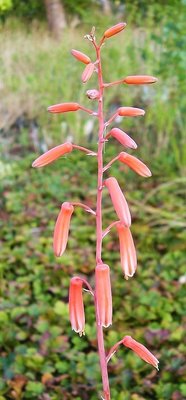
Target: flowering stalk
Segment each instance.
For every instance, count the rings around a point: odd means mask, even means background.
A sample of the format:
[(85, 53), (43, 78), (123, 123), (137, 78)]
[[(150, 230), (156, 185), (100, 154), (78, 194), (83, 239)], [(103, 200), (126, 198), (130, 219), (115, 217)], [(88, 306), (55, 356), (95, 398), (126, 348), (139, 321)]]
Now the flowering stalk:
[[(88, 99), (98, 101), (98, 108), (96, 112), (76, 103), (66, 103), (56, 104), (48, 108), (49, 113), (58, 113), (75, 112), (82, 110), (98, 118), (99, 123), (98, 142), (98, 148), (96, 153), (81, 146), (69, 143), (65, 143), (54, 148), (42, 155), (33, 162), (33, 167), (42, 167), (69, 153), (74, 149), (82, 151), (89, 155), (96, 156), (98, 165), (97, 182), (97, 191), (96, 212), (85, 204), (78, 202), (63, 202), (55, 226), (53, 248), (56, 256), (61, 257), (65, 250), (67, 245), (71, 219), (75, 207), (80, 207), (96, 217), (96, 247), (95, 288), (91, 287), (86, 279), (76, 276), (71, 279), (69, 293), (69, 310), (72, 329), (82, 336), (85, 330), (85, 313), (83, 299), (83, 284), (87, 287), (86, 291), (90, 292), (94, 298), (98, 346), (103, 388), (102, 400), (111, 400), (107, 366), (108, 362), (121, 344), (131, 349), (142, 359), (157, 368), (158, 360), (145, 346), (134, 340), (131, 336), (127, 336), (112, 346), (107, 356), (105, 350), (103, 328), (108, 328), (112, 323), (112, 298), (110, 274), (110, 269), (102, 259), (102, 239), (116, 226), (120, 245), (120, 257), (123, 274), (127, 280), (134, 275), (137, 265), (137, 260), (135, 248), (131, 232), (129, 228), (131, 224), (131, 216), (127, 202), (117, 181), (113, 176), (103, 180), (103, 175), (116, 160), (125, 164), (143, 177), (150, 177), (151, 173), (147, 166), (139, 159), (126, 153), (122, 152), (111, 160), (107, 165), (103, 167), (103, 149), (109, 138), (113, 137), (125, 147), (135, 150), (138, 146), (131, 137), (120, 129), (114, 127), (106, 134), (106, 129), (114, 120), (117, 116), (130, 117), (143, 116), (146, 112), (140, 108), (128, 107), (120, 107), (106, 122), (104, 118), (103, 105), (104, 89), (113, 85), (122, 83), (127, 84), (150, 84), (156, 82), (156, 78), (144, 75), (140, 76), (130, 76), (111, 83), (104, 83), (102, 72), (101, 56), (102, 44), (111, 37), (119, 33), (125, 28), (126, 24), (122, 22), (106, 30), (98, 45), (95, 38), (95, 27), (90, 34), (85, 36), (92, 44), (96, 53), (95, 63), (85, 54), (77, 50), (71, 52), (74, 58), (86, 65), (81, 77), (83, 84), (90, 80), (93, 73), (97, 73), (98, 79), (98, 88), (86, 91)], [(108, 190), (118, 219), (114, 221), (103, 231), (102, 224), (102, 193), (105, 186)]]

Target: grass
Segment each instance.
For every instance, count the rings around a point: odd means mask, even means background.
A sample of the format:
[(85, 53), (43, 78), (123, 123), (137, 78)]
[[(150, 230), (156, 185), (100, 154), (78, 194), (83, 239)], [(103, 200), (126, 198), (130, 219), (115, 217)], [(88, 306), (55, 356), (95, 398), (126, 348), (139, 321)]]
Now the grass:
[[(66, 101), (76, 101), (89, 106), (90, 102), (85, 95), (85, 91), (95, 86), (95, 79), (83, 86), (80, 78), (83, 69), (83, 65), (74, 60), (70, 53), (70, 49), (75, 47), (94, 57), (90, 44), (83, 37), (88, 28), (65, 30), (62, 42), (53, 41), (44, 28), (39, 26), (28, 31), (24, 28), (14, 31), (6, 26), (1, 28), (0, 49), (0, 62), (2, 102), (0, 111), (1, 119), (0, 128), (5, 130), (5, 136), (16, 118), (24, 114), (30, 119), (35, 119), (39, 125), (39, 131), (40, 147), (64, 141), (67, 136), (72, 136), (76, 142), (87, 142), (87, 115), (78, 113), (60, 117), (46, 115), (46, 108), (51, 104)], [(105, 108), (112, 110), (115, 104), (140, 106), (145, 108), (146, 112), (145, 120), (138, 119), (134, 120), (127, 119), (121, 125), (138, 138), (139, 144), (145, 145), (145, 150), (158, 156), (161, 154), (169, 158), (183, 175), (186, 158), (184, 140), (184, 118), (185, 98), (181, 94), (185, 83), (183, 72), (184, 55), (180, 54), (180, 60), (178, 56), (170, 65), (167, 55), (169, 42), (166, 41), (165, 29), (169, 21), (161, 21), (160, 25), (152, 27), (148, 19), (147, 27), (140, 27), (128, 26), (124, 33), (107, 42), (103, 51), (103, 59), (105, 80), (109, 81), (133, 74), (149, 74), (157, 76), (159, 80), (157, 86), (137, 87), (126, 86), (107, 89)], [(179, 37), (182, 45), (181, 33), (182, 22), (181, 16), (177, 24), (179, 28), (175, 41), (175, 47)], [(105, 26), (102, 21), (98, 26), (98, 37), (103, 31)], [(25, 144), (25, 132), (23, 131), (22, 139)], [(96, 130), (96, 124), (94, 124), (94, 135)], [(171, 36), (171, 26), (168, 31)], [(161, 63), (164, 59), (164, 69)], [(178, 75), (174, 76), (176, 68)]]

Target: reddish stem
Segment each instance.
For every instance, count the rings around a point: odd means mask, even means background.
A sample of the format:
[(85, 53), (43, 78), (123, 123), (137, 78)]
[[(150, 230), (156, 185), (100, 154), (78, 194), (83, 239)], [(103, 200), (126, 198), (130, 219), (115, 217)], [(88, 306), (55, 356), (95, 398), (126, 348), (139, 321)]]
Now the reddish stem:
[(78, 202), (72, 202), (71, 203), (73, 206), (77, 206), (82, 208), (86, 210), (84, 211), (86, 211), (92, 214), (92, 215), (96, 215), (96, 212), (91, 209), (90, 207), (85, 204)]
[(121, 346), (119, 345), (123, 343), (123, 338), (122, 340), (118, 342), (113, 346), (112, 347), (109, 352), (106, 358), (107, 362), (108, 363), (111, 358), (116, 352), (118, 349), (119, 346)]
[(113, 222), (104, 230), (102, 235), (102, 239), (110, 232), (111, 228), (117, 225), (120, 221), (115, 221)]
[[(117, 112), (113, 114), (109, 120), (105, 123), (105, 127), (109, 126), (118, 115), (118, 112)], [(107, 135), (106, 138), (108, 137)]]
[(92, 110), (89, 109), (83, 106), (79, 106), (79, 110), (80, 109), (94, 116), (97, 116), (97, 113)]
[(104, 172), (111, 167), (111, 166), (114, 162), (118, 160), (119, 155), (117, 156), (110, 161), (103, 169), (103, 173)]
[[(93, 43), (96, 51), (97, 57), (98, 74), (99, 94), (98, 116), (99, 124), (98, 149), (97, 157), (98, 159), (98, 169), (97, 192), (96, 220), (96, 235), (97, 239), (96, 244), (96, 264), (102, 263), (102, 200), (103, 178), (103, 157), (104, 135), (104, 125), (103, 102), (103, 84), (102, 71), (100, 51), (101, 51), (101, 46), (97, 46), (97, 45), (93, 39)], [(110, 390), (109, 383), (106, 357), (104, 344), (103, 329), (101, 325), (99, 325), (98, 318), (98, 307), (96, 295), (96, 286), (95, 288), (95, 298), (96, 320), (97, 332), (98, 348), (102, 378), (104, 398), (104, 400), (110, 400)]]
[(104, 86), (105, 88), (113, 86), (119, 84), (124, 83), (124, 79), (119, 80), (108, 83), (104, 83)]
[(72, 144), (73, 148), (76, 149), (77, 149), (86, 153), (88, 154), (86, 155), (95, 156), (98, 154), (84, 147), (78, 145)]

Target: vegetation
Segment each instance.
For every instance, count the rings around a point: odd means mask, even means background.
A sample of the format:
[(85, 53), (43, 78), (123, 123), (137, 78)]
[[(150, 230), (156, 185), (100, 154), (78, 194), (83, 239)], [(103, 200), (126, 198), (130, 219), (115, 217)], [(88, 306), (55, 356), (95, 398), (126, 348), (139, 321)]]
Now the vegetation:
[[(95, 230), (93, 216), (87, 227), (84, 211), (77, 210), (72, 220), (71, 241), (61, 263), (54, 257), (52, 249), (52, 233), (60, 204), (67, 198), (86, 202), (91, 207), (95, 199), (96, 160), (87, 165), (86, 155), (75, 153), (41, 171), (31, 170), (31, 164), (35, 157), (35, 149), (40, 153), (47, 148), (65, 141), (67, 136), (73, 136), (76, 143), (89, 142), (89, 147), (95, 149), (96, 124), (93, 128), (86, 125), (83, 113), (61, 117), (48, 116), (45, 110), (47, 106), (59, 101), (78, 100), (85, 104), (84, 91), (95, 86), (87, 84), (83, 90), (77, 78), (82, 72), (81, 66), (73, 60), (69, 53), (69, 47), (74, 47), (91, 55), (88, 43), (80, 44), (81, 36), (90, 30), (90, 20), (89, 15), (80, 28), (65, 30), (62, 44), (51, 39), (44, 26), (36, 22), (27, 29), (17, 20), (7, 19), (1, 27), (0, 44), (0, 77), (1, 94), (0, 117), (1, 138), (0, 143), (2, 155), (0, 165), (1, 189), (1, 207), (0, 218), (2, 247), (0, 265), (1, 282), (0, 315), (1, 328), (0, 337), (1, 352), (0, 357), (1, 378), (0, 383), (0, 400), (13, 399), (67, 400), (71, 399), (96, 400), (95, 392), (101, 388), (96, 349), (94, 316), (91, 299), (86, 295), (87, 322), (86, 337), (81, 339), (73, 335), (69, 322), (67, 301), (70, 276), (78, 271), (92, 278), (94, 267)], [(113, 229), (112, 236), (104, 238), (104, 260), (111, 266), (112, 272), (114, 307), (114, 324), (106, 336), (106, 346), (110, 347), (123, 335), (130, 334), (147, 345), (160, 358), (160, 371), (158, 375), (129, 351), (124, 353), (122, 349), (109, 365), (113, 398), (119, 400), (165, 399), (180, 400), (186, 397), (186, 383), (184, 379), (184, 293), (185, 274), (184, 263), (185, 223), (183, 217), (185, 209), (185, 182), (184, 119), (185, 99), (183, 95), (185, 85), (184, 66), (184, 20), (179, 8), (184, 6), (182, 1), (171, 15), (169, 6), (157, 14), (153, 6), (140, 9), (135, 4), (131, 12), (131, 21), (125, 33), (125, 38), (113, 39), (104, 51), (104, 72), (110, 81), (132, 73), (141, 73), (158, 76), (159, 82), (155, 88), (130, 90), (126, 88), (109, 88), (106, 107), (114, 108), (115, 104), (145, 107), (147, 116), (142, 120), (127, 120), (120, 125), (140, 144), (145, 143), (141, 155), (146, 164), (150, 164), (154, 176), (148, 181), (136, 179), (133, 173), (117, 165), (112, 166), (113, 173), (123, 188), (127, 180), (127, 200), (132, 204), (133, 232), (138, 252), (139, 272), (131, 285), (125, 284), (120, 267), (116, 234)], [(104, 200), (104, 227), (113, 219), (111, 204), (105, 195)], [(106, 147), (105, 153), (108, 160), (119, 152), (113, 139), (113, 148)], [(99, 17), (97, 29), (101, 32), (108, 25)]]

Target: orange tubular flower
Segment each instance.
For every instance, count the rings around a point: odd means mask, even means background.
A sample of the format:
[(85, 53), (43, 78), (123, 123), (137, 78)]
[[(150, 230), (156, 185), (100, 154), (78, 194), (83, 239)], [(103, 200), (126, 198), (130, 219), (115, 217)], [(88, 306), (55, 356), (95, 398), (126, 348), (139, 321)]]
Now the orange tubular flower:
[(132, 236), (129, 228), (125, 227), (123, 223), (118, 223), (117, 225), (117, 229), (119, 238), (120, 246), (120, 253), (121, 265), (126, 279), (128, 280), (128, 277), (132, 277), (134, 274), (136, 270), (137, 265), (137, 261), (136, 252)]
[(128, 205), (126, 200), (123, 194), (117, 181), (114, 177), (109, 177), (111, 178), (106, 179), (104, 183), (107, 188), (108, 188), (114, 208), (118, 217), (123, 224), (128, 227), (131, 225), (131, 217)]
[(136, 149), (137, 147), (137, 145), (133, 139), (128, 135), (120, 129), (118, 128), (113, 128), (106, 136), (107, 139), (110, 136), (114, 137), (117, 140), (124, 146), (130, 148)]
[(89, 63), (85, 68), (82, 74), (82, 77), (81, 78), (83, 83), (86, 83), (91, 77), (94, 71), (95, 66), (94, 65), (93, 63)]
[(54, 235), (53, 244), (54, 254), (58, 257), (62, 256), (66, 248), (67, 243), (68, 239), (69, 229), (70, 224), (71, 216), (74, 210), (74, 207), (68, 202), (64, 202), (61, 207), (61, 209), (56, 222), (54, 231)]
[(150, 177), (152, 174), (148, 167), (141, 161), (137, 158), (127, 153), (123, 152), (121, 152), (118, 157), (118, 160), (121, 162), (126, 164), (127, 165), (137, 173), (142, 176), (145, 177)]
[(124, 83), (129, 84), (138, 84), (136, 85), (145, 84), (150, 84), (155, 83), (157, 82), (157, 78), (153, 77), (154, 76), (143, 75), (141, 76), (127, 76), (123, 81)]
[(80, 109), (81, 108), (79, 104), (77, 103), (62, 103), (60, 104), (56, 104), (49, 107), (48, 106), (48, 111), (51, 113), (63, 113), (72, 111), (76, 111)]
[(82, 290), (83, 283), (81, 279), (78, 277), (73, 277), (71, 280), (70, 284), (69, 295), (69, 310), (70, 318), (72, 329), (76, 332), (81, 336), (84, 334), (85, 324), (85, 319), (84, 308)]
[(115, 35), (122, 31), (126, 26), (128, 24), (121, 22), (123, 23), (119, 23), (113, 26), (105, 31), (104, 36), (106, 38), (110, 38), (110, 37)]
[(142, 359), (153, 366), (158, 370), (158, 365), (159, 361), (157, 359), (146, 347), (135, 340), (130, 336), (125, 336), (122, 341), (123, 345), (131, 349)]
[(138, 116), (143, 116), (145, 113), (146, 112), (142, 109), (131, 107), (120, 107), (117, 112), (119, 116), (125, 116), (129, 117)]
[(72, 49), (71, 52), (72, 55), (79, 61), (85, 64), (89, 64), (91, 61), (91, 60), (88, 56), (81, 52), (74, 49)]
[(99, 325), (100, 325), (107, 328), (108, 326), (112, 324), (112, 295), (111, 291), (110, 274), (110, 269), (108, 265), (104, 264), (98, 264), (96, 267), (95, 271), (96, 287), (96, 299), (98, 306), (98, 321)]
[(34, 167), (39, 168), (51, 163), (57, 159), (65, 154), (69, 153), (73, 150), (73, 146), (71, 143), (67, 142), (63, 144), (55, 147), (46, 152), (42, 155), (40, 156), (33, 162), (32, 167)]

